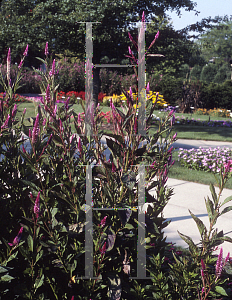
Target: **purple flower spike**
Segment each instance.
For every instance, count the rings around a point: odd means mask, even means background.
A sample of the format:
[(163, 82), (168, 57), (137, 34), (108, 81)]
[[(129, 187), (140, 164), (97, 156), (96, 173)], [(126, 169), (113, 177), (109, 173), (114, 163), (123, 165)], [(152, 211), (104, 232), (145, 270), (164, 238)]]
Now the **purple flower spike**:
[(7, 58), (7, 80), (10, 81), (10, 71), (11, 57), (11, 51), (9, 47)]
[(65, 109), (67, 110), (68, 109), (68, 105), (69, 103), (70, 97), (68, 97), (65, 103)]
[(128, 31), (129, 38), (132, 42), (133, 40), (133, 38), (129, 32)]
[(39, 133), (39, 113), (38, 113), (36, 118), (32, 134), (32, 144), (35, 144), (37, 142), (37, 138)]
[(150, 88), (149, 82), (148, 82), (146, 90), (146, 93), (149, 94)]
[(106, 215), (101, 221), (100, 224), (102, 228), (105, 226), (107, 217)]
[(1, 127), (3, 129), (7, 128), (8, 126), (8, 124), (10, 117), (9, 113), (8, 116), (5, 122), (4, 123)]
[(51, 71), (49, 73), (50, 77), (51, 76), (55, 75), (55, 60), (54, 58)]
[(13, 243), (7, 243), (11, 246), (15, 246), (19, 244), (22, 234), (23, 230), (23, 227), (21, 227), (16, 237), (14, 238)]
[(48, 104), (50, 100), (50, 88), (49, 84), (48, 84), (45, 97), (46, 103)]
[(34, 208), (34, 212), (36, 216), (36, 219), (38, 219), (40, 211), (40, 206), (39, 208), (40, 202), (40, 192), (39, 190), (35, 203)]
[(105, 254), (106, 250), (106, 241), (101, 249), (100, 247), (99, 249), (101, 253), (101, 257)]
[(206, 269), (203, 259), (201, 259), (201, 265), (203, 270), (205, 270)]
[(224, 264), (228, 263), (226, 262), (229, 261), (230, 255), (229, 251), (227, 255), (228, 256), (226, 256)]
[(222, 270), (222, 266), (223, 268), (222, 263), (223, 254), (223, 250), (222, 247), (218, 256), (218, 259), (216, 264), (216, 268), (215, 272), (217, 277), (220, 277)]
[(14, 118), (17, 112), (17, 105), (16, 103), (12, 111), (12, 117)]
[(145, 14), (143, 10), (142, 18), (142, 22), (145, 22)]
[(28, 52), (28, 43), (26, 47), (26, 48), (23, 54), (23, 56), (27, 56)]
[(21, 69), (23, 62), (23, 61), (22, 59), (18, 67), (19, 71)]
[(48, 49), (48, 42), (46, 42), (45, 51), (45, 55), (47, 56), (49, 54)]

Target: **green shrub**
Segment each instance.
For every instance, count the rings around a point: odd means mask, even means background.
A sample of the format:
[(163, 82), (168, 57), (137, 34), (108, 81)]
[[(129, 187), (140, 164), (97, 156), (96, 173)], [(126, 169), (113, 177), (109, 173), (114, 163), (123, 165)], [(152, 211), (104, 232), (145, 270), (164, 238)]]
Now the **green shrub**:
[(212, 64), (214, 63), (209, 63), (209, 64), (203, 67), (201, 72), (200, 79), (203, 82), (210, 83), (214, 81), (214, 78), (218, 71), (218, 65)]

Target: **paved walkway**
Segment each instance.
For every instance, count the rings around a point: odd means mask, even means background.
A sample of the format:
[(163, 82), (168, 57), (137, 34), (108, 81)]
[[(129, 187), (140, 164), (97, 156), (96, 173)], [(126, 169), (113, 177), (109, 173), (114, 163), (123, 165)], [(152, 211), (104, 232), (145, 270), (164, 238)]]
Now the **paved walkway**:
[[(209, 221), (204, 199), (208, 196), (212, 200), (210, 189), (209, 191), (209, 186), (201, 184), (180, 180), (169, 178), (167, 182), (167, 186), (174, 189), (174, 193), (164, 210), (164, 217), (172, 221), (171, 222), (168, 227), (166, 227), (164, 231), (167, 236), (167, 241), (175, 243), (180, 246), (184, 247), (188, 247), (186, 243), (181, 239), (177, 231), (191, 237), (195, 243), (199, 243), (201, 238), (201, 237), (196, 224), (189, 213), (188, 208), (194, 214), (201, 219), (209, 230)], [(232, 143), (224, 142), (178, 139), (173, 145), (174, 147), (187, 149), (203, 147), (204, 148), (208, 148), (225, 147), (232, 148)], [(223, 230), (223, 233), (232, 238), (232, 210), (218, 218), (218, 220), (214, 227), (215, 229), (218, 228), (218, 232)], [(219, 248), (215, 253), (219, 253), (219, 250), (222, 245), (225, 257), (229, 251), (232, 257), (232, 243), (224, 242)], [(220, 199), (222, 201), (227, 197), (232, 195), (232, 190), (224, 189)], [(232, 205), (232, 201), (223, 206), (225, 207)], [(219, 188), (216, 188), (216, 192), (218, 192)]]

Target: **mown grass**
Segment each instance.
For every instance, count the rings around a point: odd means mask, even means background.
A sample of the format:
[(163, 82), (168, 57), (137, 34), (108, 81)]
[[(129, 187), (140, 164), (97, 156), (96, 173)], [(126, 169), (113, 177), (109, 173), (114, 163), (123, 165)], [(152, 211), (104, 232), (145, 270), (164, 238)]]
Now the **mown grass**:
[[(174, 164), (171, 168), (169, 172), (168, 177), (171, 178), (193, 182), (208, 185), (211, 183), (216, 186), (218, 186), (217, 182), (213, 173), (197, 170), (188, 169), (188, 168), (181, 166), (180, 162), (178, 160), (178, 150), (177, 150), (173, 152), (173, 160), (175, 160)], [(232, 178), (230, 178), (226, 184), (225, 188), (232, 189)], [(219, 175), (216, 175), (217, 179), (219, 179)]]

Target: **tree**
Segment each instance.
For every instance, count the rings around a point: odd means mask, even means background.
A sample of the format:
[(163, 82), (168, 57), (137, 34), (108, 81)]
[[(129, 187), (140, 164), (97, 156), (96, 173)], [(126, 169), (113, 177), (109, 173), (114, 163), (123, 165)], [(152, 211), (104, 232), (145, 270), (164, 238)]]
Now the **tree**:
[(216, 58), (217, 63), (222, 64), (226, 61), (228, 62), (230, 59), (232, 55), (232, 42), (231, 44), (232, 36), (232, 21), (227, 21), (223, 23), (220, 23), (215, 27), (209, 30), (205, 33), (201, 35), (200, 36), (197, 42), (199, 45), (201, 49), (202, 54), (205, 59), (209, 61), (212, 57)]
[[(181, 0), (169, 1), (163, 0), (157, 1), (139, 0), (114, 2), (107, 0), (86, 1), (80, 0), (67, 1), (61, 0), (35, 1), (21, 0), (10, 0), (1, 2), (1, 9), (0, 24), (2, 29), (1, 34), (1, 46), (2, 54), (7, 47), (12, 47), (12, 58), (16, 57), (24, 48), (26, 44), (29, 44), (30, 54), (43, 56), (41, 50), (45, 47), (45, 42), (48, 41), (50, 46), (51, 52), (61, 54), (68, 49), (81, 59), (85, 60), (85, 36), (86, 24), (77, 22), (101, 22), (93, 24), (93, 64), (99, 64), (102, 57), (106, 56), (116, 58), (119, 64), (124, 57), (124, 54), (127, 53), (130, 42), (128, 38), (128, 29), (131, 22), (135, 22), (141, 19), (142, 13), (145, 10), (146, 21), (151, 20), (152, 14), (165, 16), (166, 11), (170, 9), (176, 10), (179, 15), (181, 7), (187, 10), (194, 10), (195, 5), (192, 0)], [(93, 69), (94, 98), (95, 104), (97, 101), (97, 95), (99, 87), (99, 68)]]
[(214, 81), (214, 78), (217, 73), (218, 69), (218, 66), (212, 63), (209, 63), (209, 64), (203, 67), (200, 77), (200, 80), (204, 82), (209, 83)]
[(186, 33), (181, 33), (175, 30), (170, 22), (170, 19), (163, 16), (160, 16), (153, 18), (152, 23), (147, 25), (146, 38), (146, 43), (149, 45), (152, 40), (153, 40), (155, 32), (159, 31), (159, 38), (152, 48), (152, 53), (159, 53), (165, 55), (162, 58), (158, 57), (152, 58), (148, 58), (147, 63), (147, 69), (149, 73), (153, 69), (158, 72), (162, 71), (162, 74), (168, 74), (177, 76), (181, 70), (181, 66), (185, 64), (189, 64), (191, 57), (196, 53), (196, 47), (194, 43), (188, 39)]
[(196, 65), (191, 69), (190, 74), (190, 78), (193, 80), (198, 80), (200, 79), (200, 75), (202, 70), (202, 66)]
[(214, 82), (217, 83), (222, 83), (226, 80), (229, 80), (231, 77), (231, 71), (229, 65), (228, 67), (228, 63), (226, 63), (222, 65), (219, 69), (214, 78)]

